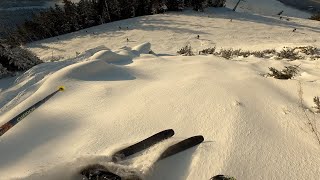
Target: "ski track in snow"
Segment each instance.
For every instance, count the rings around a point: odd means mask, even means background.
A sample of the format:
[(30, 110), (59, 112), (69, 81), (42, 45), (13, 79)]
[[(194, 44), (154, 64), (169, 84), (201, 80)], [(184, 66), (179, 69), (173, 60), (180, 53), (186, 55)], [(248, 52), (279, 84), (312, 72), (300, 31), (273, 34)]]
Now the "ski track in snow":
[[(204, 13), (190, 12), (161, 14), (134, 18), (102, 25), (62, 36), (32, 43), (27, 46), (43, 59), (50, 59), (53, 50), (55, 56), (65, 57), (64, 61), (45, 63), (34, 67), (17, 78), (0, 80), (13, 86), (0, 85), (0, 123), (2, 124), (62, 85), (66, 87), (65, 91), (58, 94), (36, 110), (0, 138), (0, 166), (1, 178), (34, 180), (41, 179), (81, 179), (77, 174), (82, 167), (92, 163), (101, 163), (121, 174), (133, 171), (145, 179), (160, 180), (164, 179), (181, 180), (207, 179), (217, 174), (228, 174), (240, 179), (316, 179), (320, 172), (318, 166), (320, 162), (319, 147), (313, 133), (310, 131), (303, 109), (299, 105), (298, 87), (301, 82), (303, 91), (304, 108), (312, 109), (312, 98), (317, 95), (319, 87), (320, 67), (318, 60), (305, 59), (293, 61), (239, 57), (229, 60), (213, 56), (175, 56), (177, 50), (185, 45), (189, 44), (197, 51), (210, 47), (225, 48), (240, 48), (250, 50), (260, 50), (270, 48), (280, 49), (284, 46), (303, 46), (308, 45), (320, 47), (319, 22), (290, 17), (290, 21), (279, 20), (276, 16), (267, 16), (268, 8), (258, 9), (253, 1), (242, 2), (245, 11), (235, 12), (225, 9), (209, 9)], [(174, 137), (136, 155), (120, 164), (110, 163), (110, 155), (117, 150), (145, 138), (149, 135), (167, 128), (173, 128), (176, 133)], [(166, 147), (174, 142), (198, 134), (205, 136), (205, 142), (194, 148), (159, 162), (153, 167), (154, 160)], [(288, 65), (299, 65), (300, 73), (292, 80), (279, 80), (264, 76), (268, 71), (268, 67), (282, 68)], [(248, 9), (258, 10), (262, 15), (248, 13)], [(307, 110), (307, 115), (316, 120), (317, 116)], [(297, 14), (298, 11), (286, 9), (287, 14)], [(118, 26), (129, 27), (129, 30), (118, 30)], [(298, 29), (297, 33), (291, 32), (294, 27)], [(196, 34), (200, 34), (200, 39), (196, 39)], [(278, 5), (279, 10), (286, 7)], [(149, 54), (151, 49), (155, 54)]]

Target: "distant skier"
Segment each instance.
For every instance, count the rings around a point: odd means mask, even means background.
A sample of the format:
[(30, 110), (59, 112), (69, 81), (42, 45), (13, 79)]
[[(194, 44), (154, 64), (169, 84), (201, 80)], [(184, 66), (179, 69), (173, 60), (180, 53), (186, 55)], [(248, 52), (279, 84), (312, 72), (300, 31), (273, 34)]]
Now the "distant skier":
[(281, 16), (284, 11), (283, 10), (276, 15), (279, 15), (280, 17), (280, 14)]

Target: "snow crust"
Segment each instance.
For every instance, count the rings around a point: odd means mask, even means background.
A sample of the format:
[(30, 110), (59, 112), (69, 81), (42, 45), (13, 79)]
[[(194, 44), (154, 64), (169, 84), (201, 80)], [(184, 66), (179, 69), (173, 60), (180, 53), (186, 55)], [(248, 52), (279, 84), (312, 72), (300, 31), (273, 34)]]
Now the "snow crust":
[[(218, 174), (227, 174), (240, 179), (318, 179), (320, 172), (320, 147), (309, 127), (306, 115), (319, 126), (319, 115), (304, 109), (312, 109), (314, 96), (319, 95), (320, 79), (319, 62), (306, 59), (292, 61), (239, 57), (229, 60), (213, 56), (176, 56), (176, 50), (189, 43), (197, 51), (209, 47), (226, 48), (230, 47), (254, 50), (271, 48), (280, 49), (284, 46), (320, 45), (318, 22), (296, 18), (292, 18), (289, 22), (280, 20), (275, 17), (231, 11), (227, 9), (208, 9), (206, 13), (187, 12), (165, 14), (135, 18), (103, 25), (74, 33), (29, 44), (29, 48), (43, 58), (48, 58), (52, 54), (65, 57), (63, 61), (49, 62), (37, 66), (18, 77), (0, 80), (0, 125), (28, 107), (63, 85), (67, 90), (59, 93), (24, 119), (0, 138), (0, 171), (2, 179), (71, 179), (81, 179), (77, 173), (83, 166), (93, 163), (101, 163), (122, 174), (135, 173), (147, 180), (184, 180), (207, 179)], [(110, 155), (117, 150), (147, 137), (159, 131), (172, 128), (177, 132), (174, 137), (120, 164), (115, 164), (110, 161)], [(156, 158), (168, 145), (198, 133), (205, 137), (205, 142), (196, 147), (152, 165)], [(282, 68), (288, 65), (299, 65), (300, 71), (297, 77), (291, 80), (279, 80), (265, 76), (269, 67)], [(299, 95), (300, 83), (303, 90), (303, 108)], [(129, 30), (119, 31), (119, 26), (129, 26)], [(294, 27), (298, 27), (297, 34), (290, 31)], [(195, 38), (200, 33), (200, 39)]]

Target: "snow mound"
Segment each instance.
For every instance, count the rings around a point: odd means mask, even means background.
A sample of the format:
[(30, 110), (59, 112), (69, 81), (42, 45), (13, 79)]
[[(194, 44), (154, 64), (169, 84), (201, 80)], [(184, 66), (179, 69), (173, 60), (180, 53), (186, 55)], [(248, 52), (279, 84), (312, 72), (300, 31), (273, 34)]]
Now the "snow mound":
[(133, 49), (136, 53), (141, 54), (149, 54), (151, 50), (151, 43), (147, 42), (144, 43), (139, 45), (132, 48), (132, 51)]
[[(93, 61), (89, 61), (76, 64), (60, 71), (64, 71), (62, 72), (57, 72), (58, 74), (62, 73), (64, 77), (62, 78), (65, 79), (70, 79), (86, 81), (114, 81), (127, 80), (131, 80), (135, 79), (125, 68), (117, 66), (112, 64), (108, 64), (106, 61), (100, 60), (91, 60)], [(115, 62), (120, 59), (113, 58), (114, 62)]]
[(108, 63), (116, 64), (119, 65), (123, 65), (127, 64), (132, 63), (132, 59), (140, 55), (141, 54), (147, 54), (149, 53), (151, 48), (151, 45), (148, 41), (147, 43), (143, 43), (132, 48), (132, 49), (129, 47), (123, 47), (116, 51), (115, 52), (110, 50), (101, 50), (93, 54), (90, 58), (92, 60), (102, 60)]
[(98, 46), (94, 48), (89, 49), (82, 53), (80, 53), (80, 56), (84, 56), (87, 55), (91, 56), (98, 52), (102, 50), (110, 50), (110, 49), (103, 45), (99, 45), (101, 46)]
[(124, 55), (118, 54), (110, 50), (101, 50), (93, 55), (90, 59), (93, 60), (102, 60), (108, 63), (116, 64), (121, 65), (128, 64), (132, 62), (132, 57), (131, 57), (128, 55)]

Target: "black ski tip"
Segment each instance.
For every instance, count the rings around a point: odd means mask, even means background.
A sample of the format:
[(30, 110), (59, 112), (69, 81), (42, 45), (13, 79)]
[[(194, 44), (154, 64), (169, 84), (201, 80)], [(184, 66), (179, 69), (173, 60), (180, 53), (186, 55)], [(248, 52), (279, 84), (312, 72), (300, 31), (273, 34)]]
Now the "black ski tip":
[(165, 130), (161, 132), (157, 133), (158, 134), (164, 133), (167, 137), (170, 137), (174, 135), (175, 133), (173, 129), (168, 129), (166, 130)]
[(166, 158), (181, 152), (198, 145), (204, 141), (204, 137), (201, 135), (197, 135), (199, 136), (193, 136), (183, 140), (179, 142), (168, 147), (159, 157), (157, 161), (159, 161)]
[(230, 176), (222, 175), (217, 175), (209, 179), (212, 180), (236, 180), (236, 178)]
[(149, 137), (134, 144), (118, 151), (112, 155), (112, 161), (115, 162), (121, 161), (123, 159), (138, 152), (142, 151), (160, 142), (173, 136), (175, 133), (173, 129), (166, 129), (150, 136)]
[(194, 139), (195, 143), (196, 142), (202, 143), (204, 141), (204, 137), (201, 135), (197, 135), (199, 136), (195, 136), (188, 138), (190, 139)]

